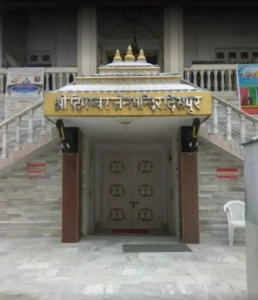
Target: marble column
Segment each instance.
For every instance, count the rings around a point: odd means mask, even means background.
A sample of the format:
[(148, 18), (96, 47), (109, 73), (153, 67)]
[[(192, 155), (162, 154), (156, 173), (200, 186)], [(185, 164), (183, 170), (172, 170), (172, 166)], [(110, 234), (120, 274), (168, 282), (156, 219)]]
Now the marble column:
[(86, 75), (95, 74), (97, 71), (97, 12), (96, 7), (92, 6), (83, 6), (78, 9), (77, 47), (77, 59), (78, 75)]
[(244, 172), (246, 207), (245, 211), (246, 227), (246, 262), (247, 280), (247, 284), (248, 300), (254, 300), (258, 299), (258, 284), (257, 286), (258, 278), (258, 199), (257, 201), (258, 187), (256, 183), (258, 172), (258, 139), (252, 140), (244, 144)]
[(184, 56), (183, 33), (183, 9), (178, 6), (169, 6), (164, 8), (164, 71), (169, 72), (183, 74), (184, 60)]

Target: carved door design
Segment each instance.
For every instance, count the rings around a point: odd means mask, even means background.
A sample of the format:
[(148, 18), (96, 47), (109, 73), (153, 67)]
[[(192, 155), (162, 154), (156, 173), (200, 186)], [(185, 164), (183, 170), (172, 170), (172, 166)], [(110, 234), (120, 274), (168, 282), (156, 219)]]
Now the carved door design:
[(144, 152), (137, 152), (121, 154), (115, 153), (103, 155), (103, 175), (102, 179), (103, 183), (102, 203), (103, 213), (103, 227), (115, 229), (122, 228), (136, 228), (157, 229), (161, 227), (161, 202), (162, 177), (161, 156), (159, 151), (148, 151)]
[(161, 191), (162, 187), (165, 188), (165, 183), (162, 184), (162, 161), (160, 152), (156, 151), (157, 152), (152, 152), (138, 153), (132, 156), (132, 191), (131, 200), (136, 202), (135, 208), (132, 212), (132, 224), (134, 228), (140, 228), (157, 229), (161, 228), (161, 217), (162, 195)]
[(130, 155), (124, 154), (105, 154), (103, 157), (103, 174), (102, 178), (103, 184), (102, 199), (103, 207), (102, 205), (103, 217), (103, 228), (110, 228), (114, 229), (119, 228), (131, 228), (131, 205), (129, 204), (130, 200), (130, 174), (131, 170), (129, 169), (131, 156)]

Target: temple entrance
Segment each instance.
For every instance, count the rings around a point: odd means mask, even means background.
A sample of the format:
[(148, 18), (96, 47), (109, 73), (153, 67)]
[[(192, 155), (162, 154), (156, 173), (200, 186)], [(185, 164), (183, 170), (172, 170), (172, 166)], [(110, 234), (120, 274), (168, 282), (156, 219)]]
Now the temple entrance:
[(162, 155), (161, 151), (150, 151), (112, 152), (110, 151), (103, 154), (102, 159), (102, 219), (103, 217), (102, 227), (110, 229), (161, 229), (162, 221), (162, 203), (164, 203), (163, 197), (165, 197), (166, 183), (162, 181), (162, 172), (164, 172), (162, 165)]
[[(180, 74), (160, 73), (160, 67), (148, 63), (142, 49), (137, 57), (132, 53), (132, 47), (128, 46), (126, 55), (123, 61), (119, 49), (115, 53), (112, 64), (99, 67), (98, 76), (75, 77), (75, 84), (64, 87), (55, 92), (44, 94), (44, 115), (56, 125), (63, 148), (62, 242), (78, 242), (81, 238), (83, 222), (85, 226), (85, 235), (101, 229), (162, 229), (174, 234), (178, 232), (180, 220), (181, 238), (186, 243), (199, 243), (198, 194), (198, 180), (197, 149), (196, 145), (200, 123), (212, 114), (212, 92), (201, 90), (181, 82)], [(89, 182), (90, 164), (95, 164), (94, 187)], [(87, 144), (90, 149), (83, 157), (83, 147)], [(73, 133), (77, 131), (77, 138)]]

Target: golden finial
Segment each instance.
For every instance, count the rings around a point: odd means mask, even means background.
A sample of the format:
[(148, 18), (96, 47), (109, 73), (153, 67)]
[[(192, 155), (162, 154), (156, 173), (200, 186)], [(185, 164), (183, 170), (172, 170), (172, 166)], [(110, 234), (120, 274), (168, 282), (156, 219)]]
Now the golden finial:
[(113, 61), (122, 61), (121, 54), (120, 56), (120, 51), (118, 50), (116, 50), (115, 55), (113, 59)]
[(141, 49), (139, 53), (139, 55), (137, 59), (137, 61), (142, 61), (146, 62), (146, 58), (144, 54), (144, 51)]
[(125, 61), (135, 61), (135, 58), (132, 52), (132, 49), (130, 45), (129, 44), (125, 58)]

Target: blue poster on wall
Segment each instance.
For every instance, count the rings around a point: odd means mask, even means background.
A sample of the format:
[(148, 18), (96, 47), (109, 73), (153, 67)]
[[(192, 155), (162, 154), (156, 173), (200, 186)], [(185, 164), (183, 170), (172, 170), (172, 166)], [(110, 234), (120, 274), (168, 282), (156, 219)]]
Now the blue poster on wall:
[(39, 67), (41, 68), (36, 67), (34, 68), (9, 68), (7, 71), (6, 89), (5, 100), (5, 120), (28, 106), (33, 104), (38, 101), (43, 100), (44, 82), (44, 74), (45, 68)]

